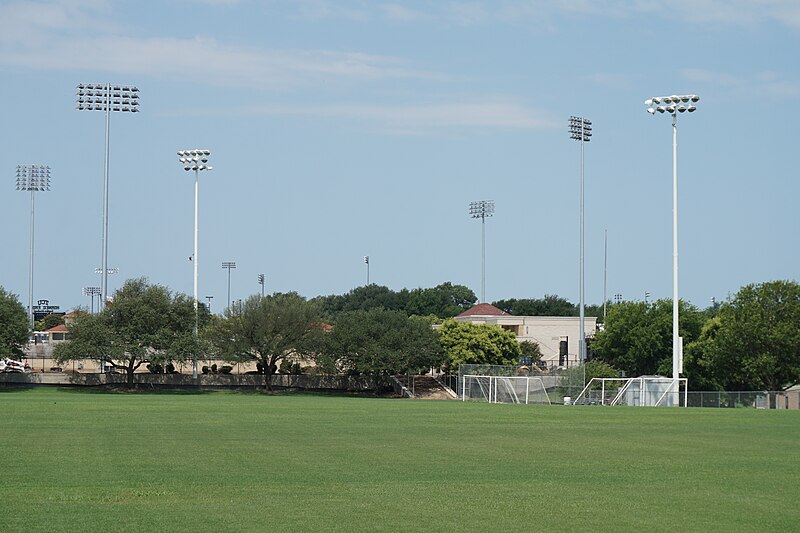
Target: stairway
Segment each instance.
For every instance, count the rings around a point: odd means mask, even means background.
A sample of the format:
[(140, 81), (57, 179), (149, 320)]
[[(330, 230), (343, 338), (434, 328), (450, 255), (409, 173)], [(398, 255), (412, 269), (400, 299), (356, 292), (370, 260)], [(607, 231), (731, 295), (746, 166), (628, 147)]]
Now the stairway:
[(413, 391), (415, 399), (438, 400), (449, 400), (456, 399), (444, 386), (431, 376), (412, 376), (413, 384), (410, 383), (406, 385), (409, 389)]

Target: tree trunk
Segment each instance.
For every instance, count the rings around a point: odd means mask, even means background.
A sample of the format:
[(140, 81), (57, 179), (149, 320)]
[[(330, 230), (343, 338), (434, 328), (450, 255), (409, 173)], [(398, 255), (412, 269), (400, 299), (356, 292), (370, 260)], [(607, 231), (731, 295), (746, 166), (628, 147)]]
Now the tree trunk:
[(131, 359), (126, 367), (127, 381), (127, 386), (130, 391), (134, 388), (134, 372), (137, 367), (134, 364), (135, 360)]
[(264, 377), (264, 390), (272, 392), (271, 379), (272, 374), (273, 376), (272, 366), (270, 365), (265, 368)]

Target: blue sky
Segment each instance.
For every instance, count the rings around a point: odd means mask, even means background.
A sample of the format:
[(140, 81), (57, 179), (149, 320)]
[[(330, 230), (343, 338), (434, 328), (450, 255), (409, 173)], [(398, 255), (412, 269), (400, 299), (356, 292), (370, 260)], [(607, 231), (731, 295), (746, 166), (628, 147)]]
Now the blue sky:
[(17, 164), (49, 164), (53, 190), (37, 195), (34, 300), (45, 299), (65, 310), (90, 303), (81, 288), (100, 285), (101, 243), (104, 115), (75, 110), (75, 87), (78, 82), (132, 84), (141, 89), (141, 114), (112, 114), (110, 148), (109, 265), (121, 271), (108, 279), (111, 291), (128, 278), (141, 276), (191, 295), (194, 200), (193, 176), (178, 165), (176, 150), (208, 147), (214, 170), (200, 176), (200, 296), (213, 295), (212, 310), (218, 311), (226, 299), (227, 275), (220, 263), (235, 260), (230, 292), (233, 300), (258, 292), (257, 273), (265, 273), (268, 291), (296, 291), (306, 296), (343, 293), (366, 282), (363, 255), (370, 255), (370, 281), (396, 289), (433, 286), (445, 281), (467, 285), (480, 295), (481, 222), (467, 216), (470, 201), (494, 199), (497, 214), (486, 222), (486, 295), (488, 301), (555, 294), (578, 301), (580, 148), (568, 135), (568, 116), (581, 115), (594, 121), (594, 139), (585, 147), (586, 301), (603, 301), (604, 230), (608, 230), (608, 296), (670, 298), (672, 289), (672, 131), (669, 116), (648, 116), (644, 100), (653, 96), (696, 93), (701, 97), (696, 114), (679, 116), (680, 296), (703, 308), (748, 283), (797, 278), (800, 180), (794, 152), (800, 100), (800, 4), (794, 0), (553, 1), (517, 0), (428, 2), (188, 0), (142, 1), (0, 1), (0, 94), (2, 98), (0, 223), (4, 259), (0, 264), (0, 284), (27, 303), (30, 197), (13, 189)]

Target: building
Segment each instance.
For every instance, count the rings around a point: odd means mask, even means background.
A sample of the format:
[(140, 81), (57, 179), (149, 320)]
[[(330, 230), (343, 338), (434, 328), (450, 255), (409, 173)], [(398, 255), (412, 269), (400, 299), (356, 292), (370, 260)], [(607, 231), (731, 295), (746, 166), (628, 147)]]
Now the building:
[[(488, 303), (480, 303), (462, 313), (454, 318), (456, 321), (495, 325), (512, 332), (520, 342), (529, 341), (537, 343), (542, 354), (542, 360), (550, 367), (559, 365), (559, 349), (561, 341), (566, 341), (567, 351), (567, 362), (569, 366), (578, 364), (579, 355), (580, 317), (524, 316), (514, 316)], [(597, 317), (584, 317), (585, 335), (587, 339), (592, 338), (597, 330)]]

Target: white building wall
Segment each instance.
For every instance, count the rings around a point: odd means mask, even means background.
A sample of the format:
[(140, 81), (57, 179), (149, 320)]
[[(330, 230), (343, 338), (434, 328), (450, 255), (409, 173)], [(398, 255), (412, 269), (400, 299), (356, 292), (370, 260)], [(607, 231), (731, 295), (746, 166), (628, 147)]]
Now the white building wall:
[[(457, 321), (496, 325), (512, 331), (520, 342), (529, 341), (538, 343), (542, 355), (542, 360), (550, 366), (557, 366), (559, 362), (559, 341), (566, 337), (568, 344), (568, 354), (570, 366), (578, 362), (580, 323), (580, 317), (513, 316), (509, 315), (473, 315), (475, 316), (455, 317)], [(584, 317), (585, 334), (587, 338), (594, 337), (597, 327), (596, 317)]]

